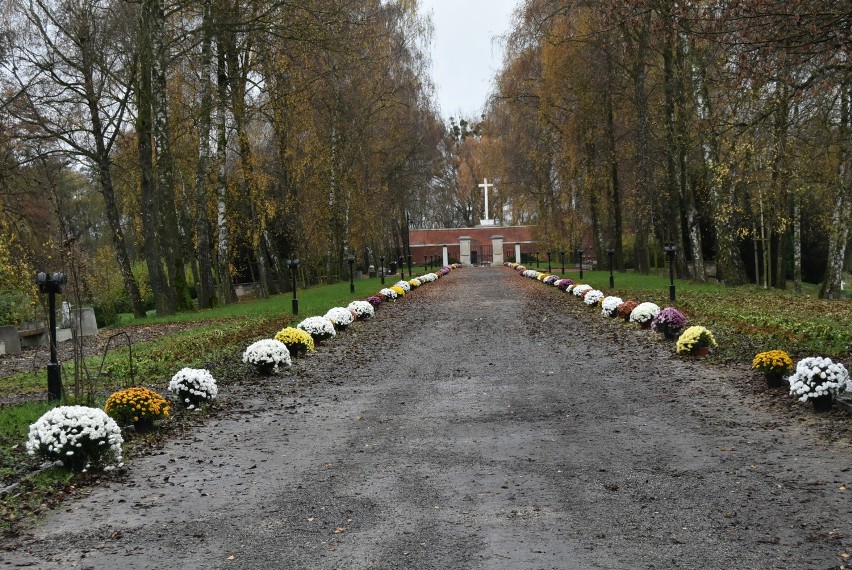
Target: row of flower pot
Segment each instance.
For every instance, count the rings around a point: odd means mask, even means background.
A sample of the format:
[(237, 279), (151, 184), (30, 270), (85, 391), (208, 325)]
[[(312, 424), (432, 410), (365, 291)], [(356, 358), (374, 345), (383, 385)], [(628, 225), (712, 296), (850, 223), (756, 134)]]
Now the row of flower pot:
[[(109, 470), (122, 463), (122, 426), (132, 426), (138, 433), (155, 428), (155, 422), (169, 416), (172, 404), (158, 392), (144, 387), (133, 387), (116, 392), (109, 396), (103, 409), (83, 406), (61, 406), (48, 411), (30, 426), (26, 448), (29, 455), (37, 455), (48, 461), (59, 461), (67, 468), (78, 471), (93, 469)], [(292, 359), (315, 350), (315, 345), (336, 335), (356, 320), (365, 320), (374, 316), (376, 308), (386, 301), (392, 301), (425, 284), (433, 282), (459, 266), (452, 265), (407, 281), (400, 281), (363, 301), (354, 301), (346, 307), (333, 307), (323, 316), (307, 317), (296, 326), (283, 328), (271, 339), (261, 339), (247, 347), (242, 356), (243, 362), (251, 364), (263, 375), (273, 374), (292, 364)], [(174, 404), (193, 411), (217, 398), (218, 388), (215, 378), (208, 370), (184, 367), (171, 378), (167, 388), (174, 396)]]
[[(514, 263), (505, 263), (524, 276), (573, 294), (592, 307), (600, 307), (603, 316), (620, 318), (660, 333), (670, 340), (676, 340), (676, 353), (702, 357), (718, 345), (710, 329), (700, 326), (686, 326), (688, 322), (686, 316), (674, 307), (661, 308), (657, 305), (649, 302), (639, 303), (614, 296), (608, 296), (586, 284), (576, 284), (570, 279), (529, 269)], [(846, 368), (841, 364), (824, 357), (810, 357), (800, 360), (794, 368), (792, 359), (784, 351), (772, 350), (756, 355), (751, 366), (765, 373), (768, 385), (775, 387), (789, 386), (790, 393), (803, 402), (811, 401), (816, 411), (825, 411), (831, 408), (838, 394), (847, 390), (852, 391), (852, 381)]]

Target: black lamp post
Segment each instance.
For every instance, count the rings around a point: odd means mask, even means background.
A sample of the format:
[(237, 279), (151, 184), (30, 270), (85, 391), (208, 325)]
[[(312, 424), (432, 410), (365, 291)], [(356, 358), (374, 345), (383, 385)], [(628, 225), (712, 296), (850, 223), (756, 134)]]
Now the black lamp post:
[(548, 273), (550, 273), (552, 272), (551, 267), (551, 252), (549, 251), (547, 251), (548, 265)]
[(539, 262), (539, 254), (538, 250), (535, 254), (535, 259), (536, 267), (538, 268), (540, 267)]
[(296, 283), (297, 271), (300, 262), (299, 259), (288, 259), (286, 263), (288, 267), (291, 271), (292, 277), (292, 289), (293, 293), (292, 306), (292, 315), (298, 315), (299, 308), (297, 296), (297, 287)]
[(564, 276), (565, 270), (565, 252), (564, 250), (560, 250), (559, 254), (560, 254), (561, 268), (561, 272)]
[(670, 268), (670, 280), (669, 293), (670, 301), (674, 302), (676, 299), (676, 291), (674, 281), (674, 271), (673, 267), (675, 255), (677, 250), (676, 246), (672, 244), (663, 248), (665, 252), (668, 257)]
[(578, 249), (576, 252), (578, 256), (579, 262), (579, 278), (582, 279), (583, 277), (583, 253), (584, 253), (583, 249)]
[(610, 248), (607, 252), (609, 259), (609, 270), (610, 272), (609, 285), (611, 289), (614, 288), (613, 262), (614, 254), (614, 249)]
[(401, 254), (398, 258), (398, 264), (400, 272), (400, 279), (403, 280), (405, 279), (404, 266), (405, 258)]
[(355, 255), (349, 254), (346, 259), (348, 263), (349, 267), (350, 279), (350, 293), (355, 293), (354, 278), (353, 267), (355, 259)]
[(410, 244), (409, 247), (409, 252), (407, 256), (407, 260), (409, 275), (410, 278), (413, 278), (413, 274), (412, 265), (413, 260), (412, 256), (410, 252)]
[(385, 271), (384, 267), (385, 257), (383, 255), (379, 257), (381, 266), (380, 272), (381, 278), (381, 284), (384, 285), (385, 283)]
[(39, 272), (36, 276), (36, 280), (40, 293), (48, 294), (49, 304), (49, 327), (50, 361), (47, 368), (48, 400), (62, 400), (63, 390), (61, 378), (61, 369), (57, 359), (56, 322), (56, 294), (64, 292), (64, 287), (67, 280), (64, 273), (54, 273), (50, 275), (44, 272)]

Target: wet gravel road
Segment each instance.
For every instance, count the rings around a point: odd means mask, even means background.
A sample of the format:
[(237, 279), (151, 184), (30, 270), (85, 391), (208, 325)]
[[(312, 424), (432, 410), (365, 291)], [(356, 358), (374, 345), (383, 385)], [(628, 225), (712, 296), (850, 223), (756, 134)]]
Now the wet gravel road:
[(748, 388), (748, 372), (677, 358), (670, 343), (657, 342), (652, 333), (602, 318), (578, 300), (503, 268), (463, 268), (379, 311), (375, 320), (357, 324), (276, 379), (230, 379), (221, 395), (230, 405), (154, 455), (132, 461), (126, 477), (68, 501), (29, 534), (5, 545), (1, 567), (63, 568), (578, 569), (781, 569), (841, 569), (852, 550), (852, 450), (847, 419), (839, 412), (817, 417), (804, 406), (772, 403), (783, 396)]

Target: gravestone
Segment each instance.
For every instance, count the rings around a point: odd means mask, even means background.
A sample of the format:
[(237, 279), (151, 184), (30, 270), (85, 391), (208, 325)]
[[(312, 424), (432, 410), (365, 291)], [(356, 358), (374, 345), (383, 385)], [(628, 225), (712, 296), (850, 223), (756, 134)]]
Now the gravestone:
[(2, 326), (0, 329), (0, 341), (4, 342), (5, 349), (5, 353), (14, 353), (21, 352), (21, 347), (20, 338), (18, 334), (18, 330), (16, 326)]
[(98, 328), (93, 307), (83, 307), (74, 311), (74, 315), (79, 318), (79, 332), (81, 336), (95, 336), (98, 332)]

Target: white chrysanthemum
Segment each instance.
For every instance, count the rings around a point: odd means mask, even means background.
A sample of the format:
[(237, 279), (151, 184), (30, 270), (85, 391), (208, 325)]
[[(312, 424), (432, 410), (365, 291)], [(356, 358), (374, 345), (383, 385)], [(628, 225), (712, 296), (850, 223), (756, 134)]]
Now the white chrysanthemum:
[(374, 316), (375, 312), (373, 306), (369, 302), (365, 301), (353, 301), (347, 307), (350, 311), (354, 312), (356, 316), (360, 319), (368, 319)]
[(660, 310), (659, 306), (650, 302), (643, 302), (638, 305), (631, 313), (629, 318), (630, 322), (642, 324), (643, 323), (652, 321)]
[(601, 312), (603, 316), (611, 317), (614, 316), (619, 305), (623, 304), (623, 300), (619, 297), (615, 296), (608, 296), (603, 299), (601, 304), (602, 310)]
[(329, 319), (332, 323), (338, 327), (344, 328), (353, 322), (354, 318), (351, 311), (347, 308), (339, 307), (333, 307), (335, 308), (329, 309), (325, 315), (325, 318)]
[(846, 368), (840, 363), (834, 363), (831, 359), (824, 357), (810, 357), (801, 360), (797, 363), (795, 373), (788, 378), (790, 385), (790, 393), (798, 397), (802, 402), (822, 396), (830, 395), (835, 396), (840, 392), (852, 390), (852, 381)]
[(590, 291), (594, 288), (587, 284), (578, 284), (573, 287), (572, 292), (575, 296), (582, 297), (584, 296), (586, 292)]
[(48, 459), (62, 461), (66, 466), (84, 469), (90, 464), (120, 463), (123, 439), (118, 424), (101, 409), (74, 405), (76, 406), (61, 406), (48, 411), (30, 426), (26, 449), (29, 455), (41, 454)]
[(194, 409), (203, 402), (216, 399), (218, 392), (218, 387), (216, 381), (208, 370), (204, 369), (196, 369), (185, 367), (175, 374), (170, 381), (168, 388), (169, 391), (176, 394), (181, 404), (185, 405), (188, 409)]
[(597, 305), (604, 297), (603, 291), (592, 289), (584, 295), (584, 303), (591, 306)]
[(316, 340), (324, 340), (335, 336), (336, 332), (332, 321), (325, 317), (317, 316), (312, 317), (308, 317), (297, 325), (297, 328), (303, 330), (312, 336)]
[(393, 285), (402, 288), (406, 293), (410, 291), (411, 290), (411, 286), (408, 281), (402, 280), (401, 280), (396, 283)]
[(387, 298), (392, 300), (397, 298), (398, 296), (397, 292), (389, 288), (383, 288), (378, 292), (382, 295), (386, 296)]
[(260, 367), (264, 367), (271, 366), (273, 372), (277, 373), (279, 369), (291, 365), (291, 359), (289, 351), (285, 344), (275, 339), (262, 339), (248, 346), (244, 352), (242, 361)]

